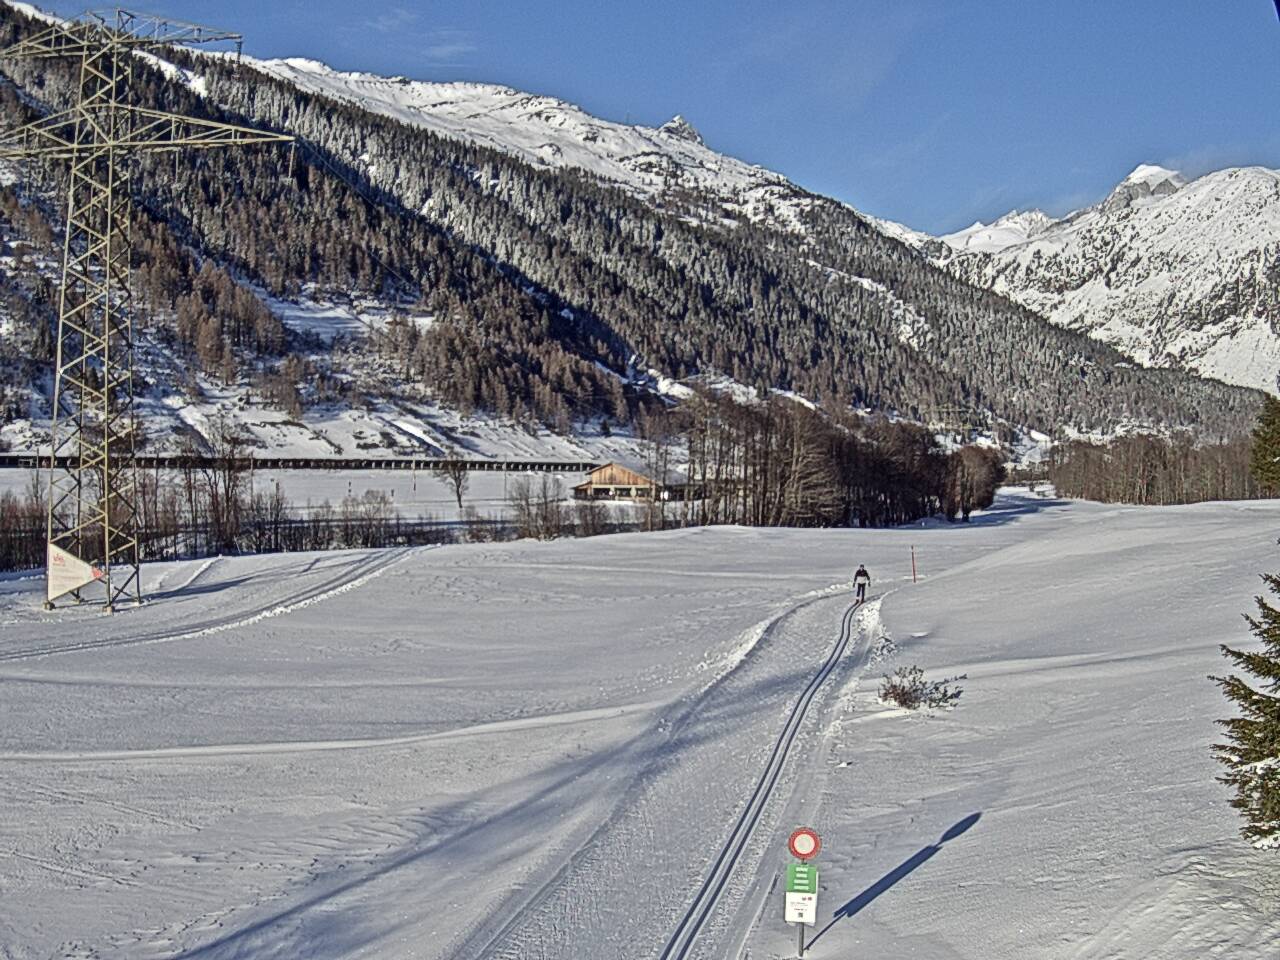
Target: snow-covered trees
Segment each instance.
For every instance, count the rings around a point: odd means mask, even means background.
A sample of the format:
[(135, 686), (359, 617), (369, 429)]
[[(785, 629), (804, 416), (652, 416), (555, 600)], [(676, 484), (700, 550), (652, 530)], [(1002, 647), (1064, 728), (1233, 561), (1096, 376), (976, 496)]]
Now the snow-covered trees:
[[(1170, 371), (1134, 369), (1119, 353), (942, 271), (844, 206), (797, 191), (803, 224), (757, 222), (724, 215), (713, 192), (643, 198), (579, 169), (542, 169), (492, 147), (457, 140), (297, 88), (239, 63), (172, 50), (165, 55), (200, 77), (204, 96), (139, 59), (129, 86), (140, 105), (287, 130), (301, 138), (296, 163), (271, 150), (223, 151), (145, 163), (135, 219), (135, 269), (139, 293), (196, 368), (231, 380), (273, 365), (298, 341), (254, 296), (255, 286), (281, 298), (308, 289), (414, 305), (433, 320), (387, 357), (405, 380), (466, 413), (479, 408), (564, 429), (586, 419), (633, 420), (648, 400), (629, 374), (651, 368), (673, 378), (716, 373), (753, 387), (794, 391), (833, 411), (855, 406), (916, 418), (930, 408), (953, 406), (988, 410), (1003, 421), (1053, 432), (1062, 427), (1101, 432), (1123, 421), (1188, 427), (1221, 436), (1240, 435), (1256, 413), (1258, 394)], [(54, 108), (64, 106), (78, 79), (69, 62), (14, 63), (12, 78)], [(40, 24), (0, 4), (0, 40), (17, 38)], [(12, 128), (34, 116), (29, 102), (0, 92), (0, 118)], [(802, 467), (812, 451), (796, 447), (789, 455)], [(55, 236), (36, 219), (29, 232)], [(26, 209), (0, 199), (0, 212)]]
[[(1263, 645), (1261, 651), (1241, 651), (1223, 645), (1223, 653), (1252, 680), (1235, 675), (1214, 678), (1239, 709), (1239, 716), (1218, 722), (1227, 730), (1227, 742), (1214, 747), (1217, 756), (1229, 769), (1221, 779), (1236, 790), (1232, 803), (1246, 820), (1241, 833), (1257, 846), (1280, 849), (1280, 610), (1260, 596), (1257, 600), (1258, 616), (1247, 618), (1255, 636)], [(1280, 574), (1264, 576), (1271, 594), (1280, 597)]]
[[(423, 340), (432, 384), (443, 374), (450, 390), (514, 416), (517, 406), (553, 423), (568, 415), (623, 415), (597, 365), (622, 374), (634, 359), (674, 377), (713, 371), (743, 383), (791, 390), (834, 408), (850, 403), (914, 415), (930, 407), (957, 405), (990, 409), (1004, 420), (1045, 429), (1104, 430), (1122, 421), (1194, 426), (1220, 435), (1239, 433), (1256, 412), (1258, 395), (1174, 372), (1134, 369), (1115, 351), (949, 275), (840, 204), (810, 197), (800, 231), (718, 216), (715, 195), (690, 196), (690, 207), (669, 208), (578, 170), (536, 168), (498, 149), (456, 140), (311, 93), (242, 66), (174, 52), (175, 60), (204, 77), (211, 96), (203, 101), (176, 85), (155, 84), (155, 95), (167, 105), (195, 110), (220, 102), (236, 117), (286, 129), (306, 138), (293, 181), (282, 185), (278, 164), (263, 151), (212, 153), (198, 182), (214, 195), (211, 203), (184, 182), (162, 201), (220, 256), (228, 256), (271, 288), (273, 275), (369, 290), (366, 282), (411, 277), (442, 319)], [(363, 202), (333, 172), (361, 186)]]

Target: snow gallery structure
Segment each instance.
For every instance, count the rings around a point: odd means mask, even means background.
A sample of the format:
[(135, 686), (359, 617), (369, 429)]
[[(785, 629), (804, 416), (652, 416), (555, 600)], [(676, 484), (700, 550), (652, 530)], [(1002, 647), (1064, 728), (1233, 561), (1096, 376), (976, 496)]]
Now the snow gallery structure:
[(68, 593), (78, 601), (100, 594), (109, 613), (121, 600), (141, 601), (133, 380), (133, 337), (129, 279), (131, 182), (129, 162), (136, 154), (291, 141), (292, 137), (235, 125), (141, 108), (127, 103), (135, 53), (155, 48), (241, 40), (239, 35), (119, 9), (110, 14), (87, 14), (78, 21), (57, 21), (2, 52), (4, 61), (64, 59), (79, 60), (79, 89), (74, 107), (47, 115), (0, 138), (0, 158), (68, 161), (70, 167), (54, 377), (54, 399), (48, 460), (46, 606)]

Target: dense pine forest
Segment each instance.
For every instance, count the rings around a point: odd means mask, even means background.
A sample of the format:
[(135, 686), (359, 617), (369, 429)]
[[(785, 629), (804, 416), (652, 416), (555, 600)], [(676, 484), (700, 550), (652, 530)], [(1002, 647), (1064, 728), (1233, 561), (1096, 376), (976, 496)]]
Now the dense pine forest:
[[(898, 410), (917, 417), (939, 407), (962, 406), (991, 412), (1003, 421), (1050, 431), (1066, 426), (1093, 431), (1127, 421), (1190, 426), (1228, 434), (1243, 429), (1259, 402), (1256, 394), (1164, 371), (1134, 369), (1114, 350), (1050, 325), (1009, 301), (955, 280), (839, 203), (819, 201), (811, 209), (805, 234), (788, 233), (739, 220), (725, 226), (723, 217), (689, 217), (692, 199), (678, 193), (661, 209), (581, 173), (534, 169), (495, 150), (451, 141), (335, 101), (314, 97), (227, 60), (193, 57), (184, 64), (206, 77), (213, 97), (241, 114), (295, 133), (353, 178), (485, 254), (548, 294), (573, 318), (555, 337), (570, 350), (605, 349), (590, 356), (621, 373), (633, 356), (673, 377), (715, 370), (753, 387), (792, 390), (824, 403)], [(506, 330), (518, 338), (522, 317), (509, 314)], [(475, 336), (474, 321), (461, 332)]]

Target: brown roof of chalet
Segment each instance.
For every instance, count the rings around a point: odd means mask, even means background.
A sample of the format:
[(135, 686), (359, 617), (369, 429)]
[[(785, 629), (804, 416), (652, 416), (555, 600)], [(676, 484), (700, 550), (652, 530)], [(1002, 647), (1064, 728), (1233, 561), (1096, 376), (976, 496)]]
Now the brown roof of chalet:
[(578, 487), (583, 487), (591, 485), (608, 486), (654, 486), (654, 481), (644, 475), (612, 462), (596, 468), (588, 473), (588, 480)]

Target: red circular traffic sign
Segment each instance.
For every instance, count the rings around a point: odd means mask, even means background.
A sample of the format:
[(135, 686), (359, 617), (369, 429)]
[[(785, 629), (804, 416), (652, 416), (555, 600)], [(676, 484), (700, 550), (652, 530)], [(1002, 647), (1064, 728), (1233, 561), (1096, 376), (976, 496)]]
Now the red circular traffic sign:
[(789, 849), (793, 856), (801, 860), (808, 860), (816, 856), (821, 848), (821, 841), (815, 831), (807, 827), (801, 827), (791, 833), (788, 843)]

